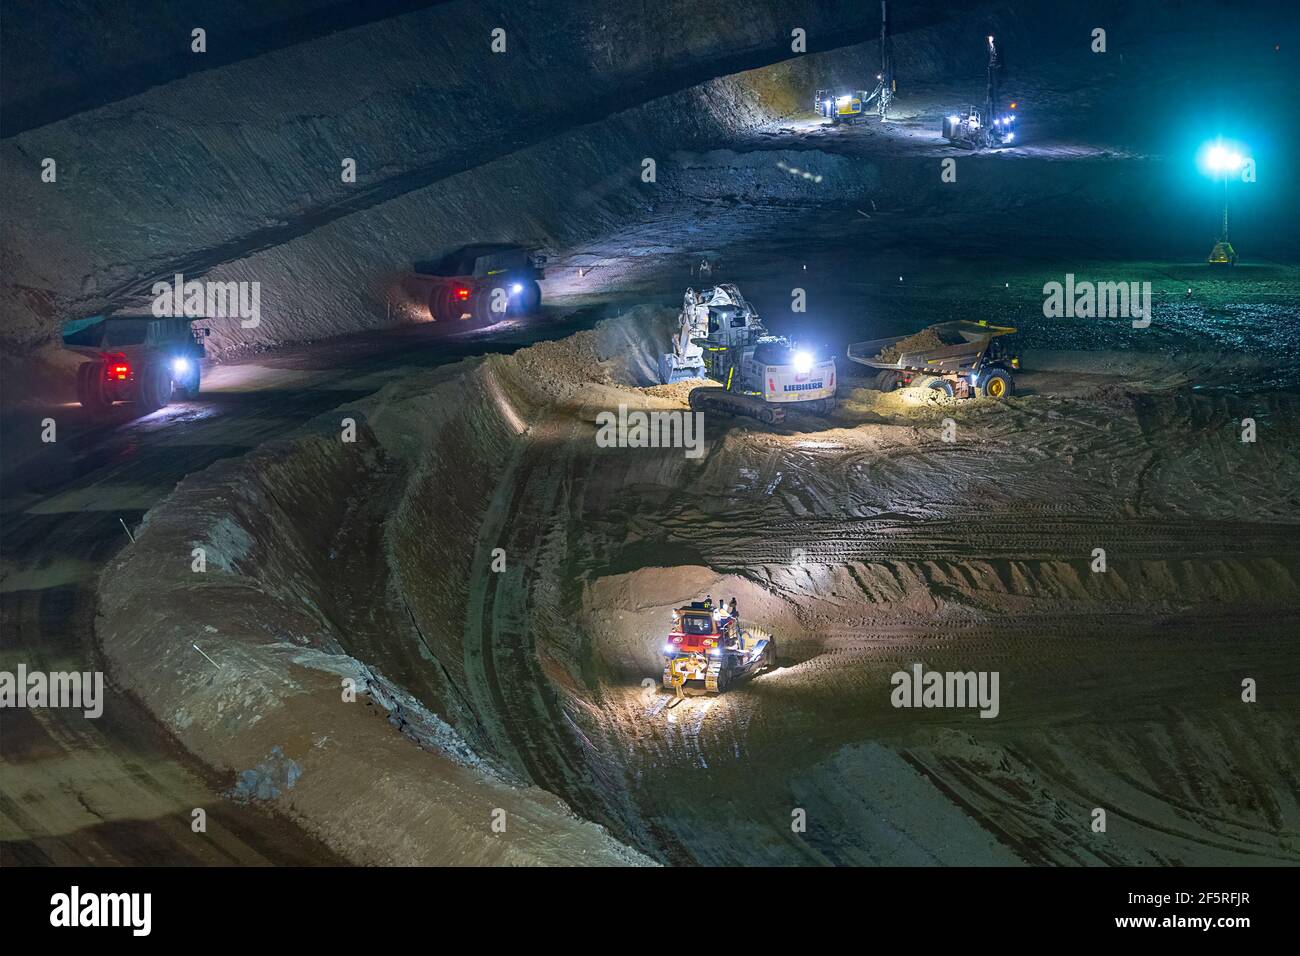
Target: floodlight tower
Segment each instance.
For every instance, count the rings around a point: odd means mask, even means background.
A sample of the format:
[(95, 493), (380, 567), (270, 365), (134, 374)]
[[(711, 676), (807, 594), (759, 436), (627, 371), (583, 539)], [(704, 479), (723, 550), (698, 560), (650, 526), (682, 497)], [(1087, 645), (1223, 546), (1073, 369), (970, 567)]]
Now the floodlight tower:
[(1206, 162), (1211, 172), (1221, 177), (1223, 181), (1223, 201), (1221, 233), (1213, 248), (1207, 261), (1211, 264), (1221, 264), (1234, 265), (1237, 258), (1234, 248), (1229, 240), (1228, 227), (1228, 183), (1231, 176), (1241, 170), (1245, 162), (1241, 154), (1217, 142), (1208, 152)]

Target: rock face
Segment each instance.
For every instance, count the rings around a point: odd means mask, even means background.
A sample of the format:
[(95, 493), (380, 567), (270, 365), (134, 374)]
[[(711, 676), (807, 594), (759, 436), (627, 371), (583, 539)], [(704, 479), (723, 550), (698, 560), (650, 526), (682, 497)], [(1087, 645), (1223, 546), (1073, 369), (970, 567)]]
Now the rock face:
[[(63, 86), (53, 87), (38, 53), (5, 65), (18, 81), (34, 72), (16, 123), (49, 121), (4, 139), (0, 152), (9, 180), (0, 264), (0, 348), (21, 352), (51, 341), (61, 321), (116, 307), (149, 305), (153, 282), (176, 276), (261, 283), (261, 325), (217, 322), (210, 350), (310, 338), (394, 323), (403, 315), (390, 293), (397, 276), (417, 263), (472, 241), (526, 242), (558, 247), (609, 232), (655, 201), (654, 187), (640, 182), (646, 156), (665, 166), (672, 151), (720, 145), (735, 132), (806, 107), (810, 85), (872, 70), (874, 25), (861, 3), (815, 3), (798, 10), (772, 0), (720, 4), (673, 0), (647, 7), (630, 19), (619, 3), (515, 4), (505, 19), (475, 3), (366, 5), (371, 20), (350, 25), (337, 10), (322, 11), (319, 24), (289, 22), (272, 6), (251, 14), (235, 36), (217, 19), (208, 26), (208, 53), (168, 57), (128, 27), (90, 49), (83, 73), (65, 68)], [(912, 77), (933, 76), (952, 63), (932, 35), (930, 5), (917, 6), (896, 24), (899, 48), (913, 59)], [(190, 19), (170, 7), (161, 18), (187, 45)], [(793, 58), (789, 33), (794, 25), (807, 30), (809, 55)], [(98, 20), (70, 14), (69, 36)], [(143, 89), (137, 76), (174, 78), (174, 82)], [(56, 163), (57, 182), (41, 181), (42, 161)], [(505, 53), (490, 51), (495, 29), (505, 29)], [(344, 160), (355, 160), (356, 182), (343, 182)]]
[[(230, 780), (232, 799), (271, 802), (345, 857), (366, 864), (642, 864), (650, 862), (534, 784), (492, 743), (497, 714), (477, 708), (455, 621), (462, 619), (470, 580), (462, 553), (492, 496), (491, 474), (509, 459), (530, 399), (493, 360), (435, 388), (388, 390), (366, 407), (340, 412), (359, 421), (356, 442), (341, 442), (334, 415), (297, 435), (193, 476), (147, 518), (131, 550), (105, 570), (98, 636), (124, 689), (140, 698), (186, 748)], [(431, 479), (438, 491), (433, 522), (418, 526), (444, 535), (437, 543), (448, 549), (446, 568), (406, 567), (400, 575), (386, 552), (404, 545), (400, 531), (386, 531), (384, 521), (406, 522), (428, 502), (409, 501), (401, 518), (388, 514), (392, 502), (426, 490)], [(191, 556), (202, 553), (204, 570), (197, 573)], [(453, 482), (437, 469), (460, 470)]]

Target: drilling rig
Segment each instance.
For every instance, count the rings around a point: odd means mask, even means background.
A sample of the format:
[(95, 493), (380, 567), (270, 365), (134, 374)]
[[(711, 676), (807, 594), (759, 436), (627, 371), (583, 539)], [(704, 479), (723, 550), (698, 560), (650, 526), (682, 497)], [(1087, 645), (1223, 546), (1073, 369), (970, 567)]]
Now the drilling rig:
[(881, 68), (875, 89), (870, 92), (863, 90), (835, 91), (824, 89), (817, 90), (814, 97), (814, 111), (836, 124), (842, 123), (851, 124), (866, 115), (868, 108), (874, 100), (879, 118), (884, 121), (896, 92), (896, 82), (893, 71), (892, 58), (892, 39), (889, 34), (887, 11), (887, 0), (881, 0)]
[(892, 39), (889, 33), (887, 10), (887, 0), (881, 0), (881, 71), (877, 78), (879, 82), (877, 108), (879, 117), (883, 122), (887, 117), (887, 113), (896, 92), (896, 82), (893, 71), (892, 50)]
[(1013, 145), (1015, 139), (1015, 104), (1004, 114), (999, 113), (998, 74), (1000, 63), (994, 36), (990, 35), (987, 39), (988, 56), (986, 98), (982, 111), (972, 104), (962, 112), (946, 116), (943, 121), (942, 134), (953, 146), (969, 149), (994, 148)]

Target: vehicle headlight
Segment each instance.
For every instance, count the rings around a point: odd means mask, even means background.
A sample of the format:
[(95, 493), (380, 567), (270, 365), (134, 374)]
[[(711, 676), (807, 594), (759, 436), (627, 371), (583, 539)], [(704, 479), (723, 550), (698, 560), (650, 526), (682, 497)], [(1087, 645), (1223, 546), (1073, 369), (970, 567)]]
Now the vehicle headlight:
[(798, 374), (806, 374), (810, 372), (813, 366), (814, 358), (810, 352), (804, 351), (800, 351), (795, 354), (793, 362), (795, 370)]
[(172, 360), (171, 366), (174, 374), (180, 376), (188, 374), (191, 368), (189, 359), (182, 357), (177, 357)]
[(521, 283), (515, 283), (511, 285), (510, 290), (511, 294), (518, 294), (523, 291), (523, 287)]
[(666, 654), (671, 654), (675, 652), (675, 647), (671, 644), (665, 644), (662, 651)]
[(716, 657), (721, 655), (721, 649), (715, 648), (709, 651), (710, 656)]
[(1009, 142), (1014, 140), (1014, 133), (1009, 131), (1006, 135), (1006, 140)]

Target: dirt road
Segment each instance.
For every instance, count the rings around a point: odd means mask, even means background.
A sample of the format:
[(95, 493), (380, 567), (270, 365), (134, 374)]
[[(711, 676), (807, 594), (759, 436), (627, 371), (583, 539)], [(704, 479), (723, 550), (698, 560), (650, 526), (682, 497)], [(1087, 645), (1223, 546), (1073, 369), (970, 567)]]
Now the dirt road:
[[(209, 371), (200, 398), (136, 420), (124, 405), (109, 426), (87, 422), (78, 407), (27, 408), (6, 418), (6, 462), (0, 621), (7, 670), (22, 662), (33, 670), (103, 669), (93, 638), (95, 580), (105, 562), (121, 549), (146, 512), (188, 474), (284, 434), (323, 411), (372, 392), (384, 382), (417, 368), (456, 361), (489, 348), (509, 349), (571, 328), (562, 321), (548, 325), (499, 327), (491, 331), (446, 335), (428, 326), (291, 348), (230, 363)], [(337, 859), (328, 849), (267, 809), (233, 803), (226, 795), (234, 781), (216, 778), (183, 752), (143, 709), (110, 687), (110, 703), (97, 721), (64, 709), (6, 710), (0, 748), (6, 766), (0, 791), (0, 855), (9, 864), (327, 863)], [(58, 442), (40, 445), (40, 420), (50, 414), (58, 421)], [(198, 807), (208, 812), (207, 834), (191, 831), (191, 812)]]

